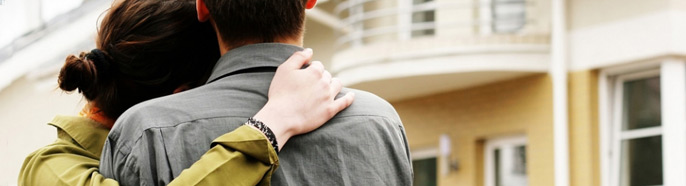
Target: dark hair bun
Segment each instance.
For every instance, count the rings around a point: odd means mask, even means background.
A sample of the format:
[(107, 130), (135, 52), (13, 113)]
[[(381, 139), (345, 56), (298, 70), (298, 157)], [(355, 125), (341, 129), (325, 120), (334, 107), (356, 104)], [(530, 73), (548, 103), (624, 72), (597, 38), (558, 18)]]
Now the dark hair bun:
[(66, 58), (65, 63), (61, 70), (59, 74), (58, 81), (59, 86), (61, 90), (68, 91), (73, 91), (77, 89), (85, 95), (89, 95), (91, 88), (95, 86), (98, 74), (96, 66), (92, 60), (85, 58), (89, 54), (82, 52), (79, 56), (71, 55)]

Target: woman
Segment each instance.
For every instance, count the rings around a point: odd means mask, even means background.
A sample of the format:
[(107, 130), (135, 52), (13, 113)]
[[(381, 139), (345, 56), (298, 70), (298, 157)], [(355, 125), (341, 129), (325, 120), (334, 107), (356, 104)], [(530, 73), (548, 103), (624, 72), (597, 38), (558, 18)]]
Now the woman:
[[(78, 91), (89, 101), (79, 117), (58, 116), (49, 124), (58, 128), (58, 139), (52, 144), (38, 150), (27, 157), (22, 168), (19, 179), (19, 185), (119, 185), (116, 181), (102, 177), (97, 171), (101, 149), (107, 134), (117, 118), (128, 108), (143, 101), (178, 92), (203, 84), (219, 55), (216, 38), (209, 33), (214, 31), (209, 23), (199, 23), (195, 17), (195, 0), (122, 0), (116, 2), (103, 20), (99, 30), (96, 42), (97, 49), (90, 52), (68, 57), (59, 75), (59, 87), (65, 91)], [(210, 150), (190, 168), (184, 171), (170, 184), (183, 185), (213, 184), (232, 185), (244, 185), (269, 184), (270, 175), (278, 165), (276, 153), (279, 149), (278, 142), (286, 142), (291, 136), (308, 132), (315, 129), (351, 103), (353, 94), (334, 100), (341, 87), (340, 82), (330, 78), (320, 62), (314, 62), (304, 69), (300, 68), (310, 60), (312, 53), (309, 49), (294, 55), (277, 70), (269, 94), (269, 101), (251, 120), (279, 121), (279, 123), (266, 123), (265, 133), (251, 126), (243, 126), (218, 138)], [(301, 96), (293, 100), (293, 95), (313, 95), (314, 97)], [(283, 115), (293, 115), (287, 118), (274, 118)]]

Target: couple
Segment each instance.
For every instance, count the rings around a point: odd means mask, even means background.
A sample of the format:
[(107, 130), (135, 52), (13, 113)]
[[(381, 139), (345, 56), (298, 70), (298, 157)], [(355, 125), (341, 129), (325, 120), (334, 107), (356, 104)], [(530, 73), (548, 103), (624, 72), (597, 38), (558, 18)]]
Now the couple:
[(21, 185), (270, 185), (412, 185), (411, 161), (403, 127), (394, 109), (385, 101), (369, 93), (341, 88), (340, 82), (325, 71), (320, 62), (308, 63), (313, 52), (301, 49), (305, 14), (305, 9), (313, 8), (317, 0), (196, 0), (117, 0), (101, 24), (96, 43), (98, 48), (88, 53), (68, 57), (59, 77), (60, 88), (66, 91), (78, 90), (90, 102), (78, 117), (57, 116), (50, 124), (58, 128), (58, 138), (55, 142), (32, 153), (25, 161), (19, 179)]

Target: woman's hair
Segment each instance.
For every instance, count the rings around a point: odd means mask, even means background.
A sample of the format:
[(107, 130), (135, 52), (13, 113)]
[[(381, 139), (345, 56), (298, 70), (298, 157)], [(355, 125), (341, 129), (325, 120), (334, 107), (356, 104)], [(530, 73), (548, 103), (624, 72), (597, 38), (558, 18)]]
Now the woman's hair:
[(58, 82), (61, 89), (65, 91), (71, 91), (78, 90), (89, 101), (93, 103), (108, 117), (116, 119), (127, 109), (136, 104), (146, 100), (171, 94), (179, 86), (188, 83), (192, 86), (204, 83), (220, 55), (215, 32), (210, 23), (200, 23), (197, 19), (195, 4), (195, 0), (121, 0), (116, 2), (104, 18), (100, 26), (96, 40), (96, 48), (90, 52), (68, 56), (65, 63), (60, 72)]

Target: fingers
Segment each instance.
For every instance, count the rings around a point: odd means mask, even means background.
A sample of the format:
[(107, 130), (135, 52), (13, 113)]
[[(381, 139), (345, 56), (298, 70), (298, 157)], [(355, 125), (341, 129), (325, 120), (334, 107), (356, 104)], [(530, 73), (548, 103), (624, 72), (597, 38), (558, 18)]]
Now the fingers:
[(313, 53), (312, 49), (308, 48), (304, 50), (299, 52), (295, 52), (290, 58), (281, 65), (283, 68), (291, 70), (296, 70), (300, 69), (304, 66), (309, 63), (312, 58), (313, 54)]
[(341, 79), (336, 78), (332, 78), (330, 88), (330, 94), (335, 100), (336, 95), (342, 90), (342, 84), (340, 80)]
[(310, 70), (314, 70), (314, 72), (320, 74), (324, 73), (325, 69), (323, 65), (320, 61), (313, 61), (306, 69)]
[(325, 83), (330, 84), (332, 80), (332, 76), (327, 70), (324, 70), (323, 74), (322, 72), (322, 81)]
[(330, 108), (331, 108), (333, 112), (330, 112), (332, 116), (343, 110), (352, 104), (355, 96), (353, 92), (348, 92), (346, 95), (335, 100), (334, 101)]

